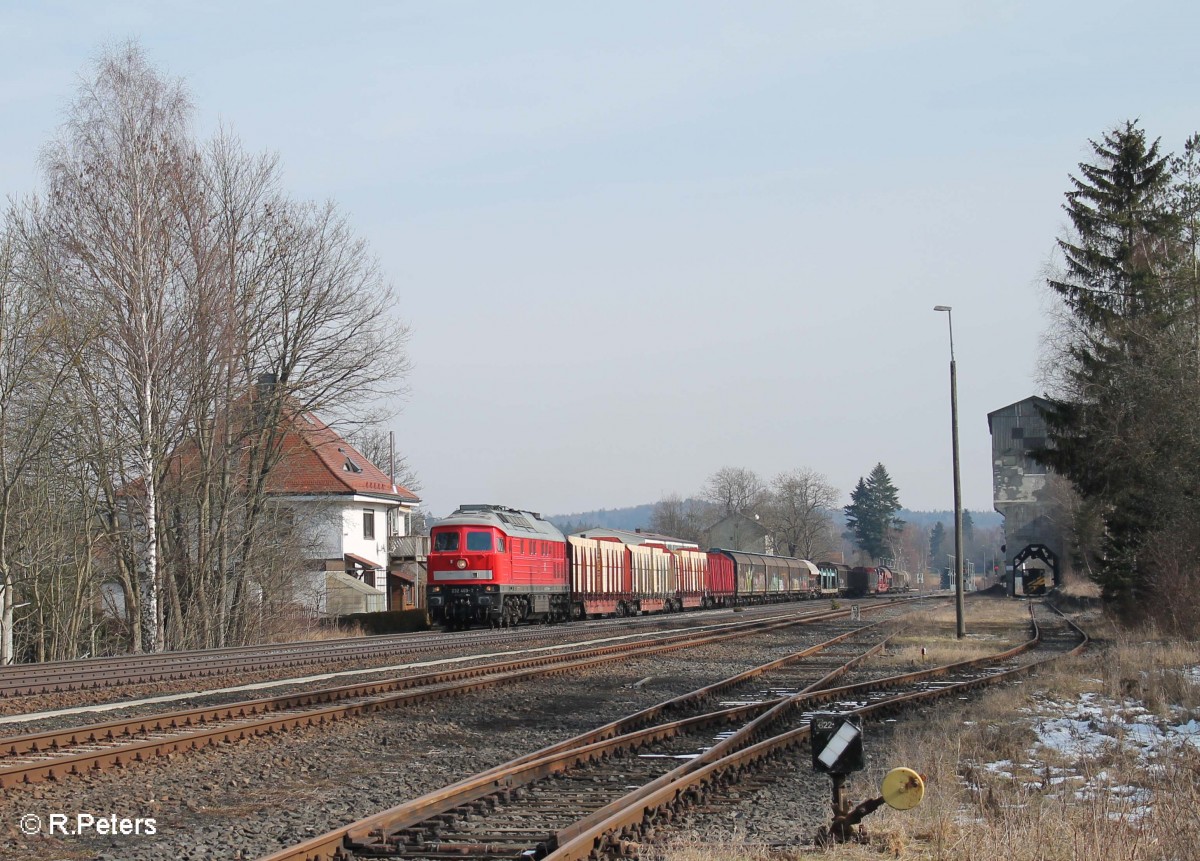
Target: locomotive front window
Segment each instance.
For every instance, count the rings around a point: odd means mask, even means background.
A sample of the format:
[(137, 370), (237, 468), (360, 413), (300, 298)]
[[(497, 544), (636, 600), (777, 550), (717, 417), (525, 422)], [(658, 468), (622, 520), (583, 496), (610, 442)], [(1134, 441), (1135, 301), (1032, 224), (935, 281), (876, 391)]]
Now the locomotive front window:
[(485, 532), (467, 532), (467, 551), (492, 551), (492, 537), (491, 533)]
[(459, 534), (456, 532), (440, 532), (436, 535), (434, 547), (435, 551), (451, 552), (459, 550)]

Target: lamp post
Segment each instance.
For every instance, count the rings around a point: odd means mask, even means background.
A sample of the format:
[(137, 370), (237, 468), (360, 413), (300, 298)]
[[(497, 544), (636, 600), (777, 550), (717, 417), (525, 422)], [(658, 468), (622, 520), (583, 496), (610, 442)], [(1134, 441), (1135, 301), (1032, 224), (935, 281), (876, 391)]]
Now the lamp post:
[(950, 347), (950, 380), (951, 394), (954, 507), (955, 569), (956, 636), (959, 640), (965, 637), (962, 521), (958, 428), (956, 369), (953, 346), (952, 311), (951, 306), (938, 305), (933, 308), (938, 312), (946, 312), (949, 325)]

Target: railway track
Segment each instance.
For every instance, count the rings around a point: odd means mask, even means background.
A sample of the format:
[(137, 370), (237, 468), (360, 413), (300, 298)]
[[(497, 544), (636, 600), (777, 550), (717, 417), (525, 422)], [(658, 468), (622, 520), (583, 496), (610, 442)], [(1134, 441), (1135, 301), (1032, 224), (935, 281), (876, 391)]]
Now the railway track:
[(581, 649), (468, 666), (362, 684), (348, 685), (302, 693), (156, 714), (60, 730), (37, 732), (0, 738), (0, 788), (72, 775), (284, 730), (317, 725), (421, 701), (437, 699), (532, 677), (574, 672), (605, 663), (688, 648), (846, 615), (844, 610), (778, 618), (753, 619), (706, 626), (698, 630), (657, 635)]
[[(810, 718), (815, 709), (874, 716), (902, 711), (915, 703), (950, 697), (1007, 679), (1038, 664), (1083, 648), (1087, 637), (1064, 619), (1045, 617), (1031, 622), (1032, 634), (1026, 643), (981, 659), (834, 687), (883, 641), (864, 649), (858, 631), (822, 645), (826, 665), (812, 664), (807, 683), (791, 692), (772, 675), (782, 669), (796, 669), (810, 654), (800, 653), (655, 707), (267, 857), (264, 861), (320, 861), (387, 857), (429, 861), (515, 859), (558, 861), (635, 855), (643, 843), (658, 838), (684, 813), (720, 809), (722, 797), (745, 781), (771, 781), (771, 768), (795, 768), (795, 749), (807, 745)], [(742, 701), (704, 710), (716, 695), (743, 694)], [(771, 683), (753, 696), (745, 696), (745, 686), (761, 679)], [(834, 668), (835, 648), (859, 652)]]
[[(341, 663), (377, 661), (392, 657), (442, 652), (458, 648), (501, 647), (509, 644), (554, 643), (578, 637), (581, 630), (599, 631), (713, 624), (713, 619), (729, 615), (731, 611), (712, 611), (696, 614), (598, 620), (567, 626), (529, 626), (516, 629), (466, 631), (449, 634), (427, 632), (255, 646), (118, 656), (0, 667), (0, 700), (33, 695), (128, 686), (194, 678), (199, 679)], [(783, 609), (783, 604), (753, 608), (751, 615), (773, 615)]]

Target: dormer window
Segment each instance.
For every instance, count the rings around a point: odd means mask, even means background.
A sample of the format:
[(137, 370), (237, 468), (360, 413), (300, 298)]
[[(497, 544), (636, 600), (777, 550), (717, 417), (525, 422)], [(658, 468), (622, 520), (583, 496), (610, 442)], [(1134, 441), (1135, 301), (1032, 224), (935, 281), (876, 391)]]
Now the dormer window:
[(344, 460), (342, 467), (343, 471), (354, 473), (362, 473), (363, 469), (348, 455), (345, 453), (344, 449), (339, 448), (338, 452), (343, 454)]

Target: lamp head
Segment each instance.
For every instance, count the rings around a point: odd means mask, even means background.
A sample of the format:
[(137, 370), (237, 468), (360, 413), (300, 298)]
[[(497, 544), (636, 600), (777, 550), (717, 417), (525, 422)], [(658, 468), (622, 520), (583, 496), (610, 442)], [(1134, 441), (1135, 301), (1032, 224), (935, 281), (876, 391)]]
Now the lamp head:
[(941, 312), (948, 312), (952, 311), (951, 306), (940, 305), (936, 305), (938, 306), (934, 306), (933, 310)]

